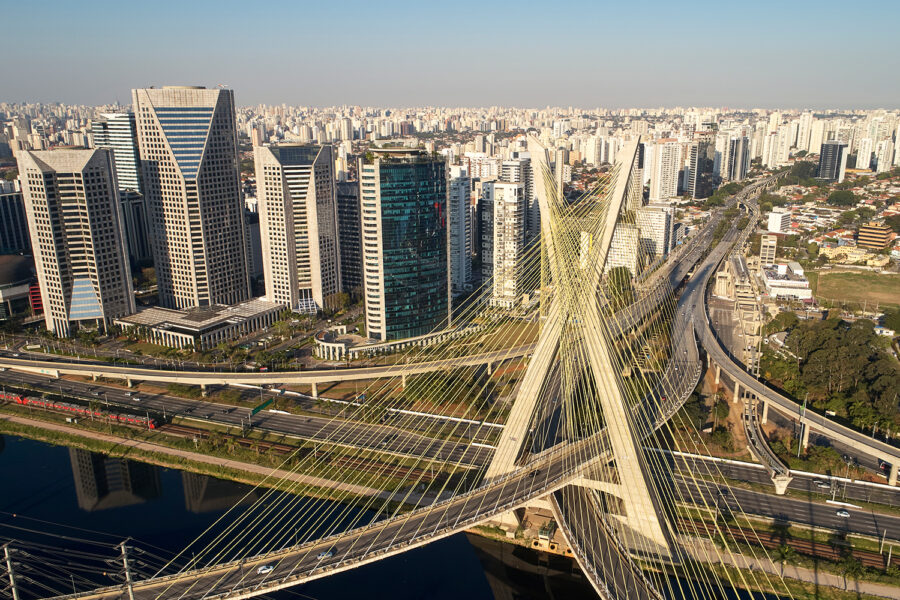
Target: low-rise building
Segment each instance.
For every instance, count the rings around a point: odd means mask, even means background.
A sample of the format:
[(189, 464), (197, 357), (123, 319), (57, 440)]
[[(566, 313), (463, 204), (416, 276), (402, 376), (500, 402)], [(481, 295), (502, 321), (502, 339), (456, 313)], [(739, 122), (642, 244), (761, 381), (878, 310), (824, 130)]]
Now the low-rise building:
[(275, 322), (286, 306), (257, 298), (234, 305), (216, 305), (183, 309), (173, 309), (151, 306), (132, 315), (115, 320), (115, 324), (127, 332), (133, 332), (146, 341), (168, 347), (201, 351), (211, 350), (220, 343), (228, 342), (270, 326)]
[(796, 299), (806, 301), (812, 301), (813, 295), (808, 281), (803, 270), (798, 263), (794, 262), (787, 265), (781, 263), (770, 269), (762, 269), (762, 279), (768, 295), (773, 298)]

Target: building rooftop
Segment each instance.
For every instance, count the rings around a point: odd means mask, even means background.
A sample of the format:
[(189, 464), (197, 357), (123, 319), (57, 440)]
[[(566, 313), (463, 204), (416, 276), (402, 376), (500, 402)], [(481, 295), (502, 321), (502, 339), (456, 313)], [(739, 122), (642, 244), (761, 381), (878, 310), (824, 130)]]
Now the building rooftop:
[(216, 328), (226, 323), (236, 323), (270, 311), (283, 308), (281, 305), (258, 298), (233, 305), (216, 305), (178, 310), (159, 307), (151, 307), (117, 320), (135, 325), (161, 329), (168, 329), (185, 333), (197, 333)]

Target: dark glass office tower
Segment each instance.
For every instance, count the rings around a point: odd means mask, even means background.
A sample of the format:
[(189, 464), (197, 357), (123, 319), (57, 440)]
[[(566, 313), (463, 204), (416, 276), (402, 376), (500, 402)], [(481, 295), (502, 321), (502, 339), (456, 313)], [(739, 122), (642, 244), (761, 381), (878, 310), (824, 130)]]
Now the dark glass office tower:
[(420, 150), (400, 149), (385, 149), (371, 152), (361, 159), (359, 167), (363, 241), (363, 275), (365, 291), (367, 334), (372, 338), (383, 340), (401, 339), (426, 334), (447, 324), (449, 313), (449, 275), (447, 218), (447, 178), (445, 161)]
[(821, 148), (817, 176), (820, 179), (835, 182), (842, 182), (845, 174), (847, 158), (847, 143), (835, 140), (823, 142)]

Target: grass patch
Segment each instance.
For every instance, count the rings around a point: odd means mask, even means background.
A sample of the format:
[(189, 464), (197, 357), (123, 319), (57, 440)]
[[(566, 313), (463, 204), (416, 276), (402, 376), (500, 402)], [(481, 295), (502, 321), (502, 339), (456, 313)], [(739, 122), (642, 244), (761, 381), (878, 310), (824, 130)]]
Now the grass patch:
[(873, 308), (876, 303), (880, 305), (900, 306), (900, 275), (883, 273), (863, 272), (819, 271), (810, 278), (810, 283), (816, 296), (828, 307), (833, 302), (836, 306), (843, 303), (859, 305), (860, 309), (864, 303)]

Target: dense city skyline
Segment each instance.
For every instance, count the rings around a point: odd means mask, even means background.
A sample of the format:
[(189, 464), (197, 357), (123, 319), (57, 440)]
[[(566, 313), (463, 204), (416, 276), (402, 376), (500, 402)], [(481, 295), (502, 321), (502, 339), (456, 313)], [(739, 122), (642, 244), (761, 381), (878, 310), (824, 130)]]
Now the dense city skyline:
[[(0, 598), (84, 598), (90, 600), (368, 597), (394, 600), (594, 597), (610, 600), (819, 597), (900, 598), (900, 231), (900, 55), (895, 50), (898, 0), (851, 6), (835, 0), (735, 3), (708, 0), (623, 2), (313, 2), (202, 0), (127, 3), (2, 0), (0, 99), (0, 475), (0, 591)], [(487, 545), (504, 560), (485, 561)]]
[[(325, 106), (345, 104), (383, 106), (512, 106), (645, 107), (690, 105), (774, 108), (897, 108), (900, 84), (889, 76), (899, 65), (892, 44), (900, 10), (895, 3), (876, 2), (864, 27), (847, 27), (845, 8), (835, 2), (762, 3), (752, 9), (703, 2), (690, 9), (653, 0), (637, 12), (623, 5), (573, 3), (559, 10), (536, 4), (454, 4), (454, 10), (408, 3), (351, 4), (338, 10), (321, 5), (290, 6), (278, 2), (234, 12), (206, 2), (178, 5), (179, 20), (171, 19), (173, 5), (117, 5), (112, 9), (94, 1), (71, 6), (53, 1), (36, 6), (7, 3), (3, 10), (8, 22), (21, 24), (5, 31), (2, 43), (6, 81), (0, 101), (93, 104), (128, 102), (130, 89), (151, 85), (224, 83), (237, 91), (235, 101), (240, 106), (265, 103)], [(716, 13), (717, 27), (704, 27), (701, 15)], [(277, 24), (297, 24), (280, 33)], [(92, 32), (72, 40), (74, 31)], [(41, 30), (40, 45), (32, 35)]]

